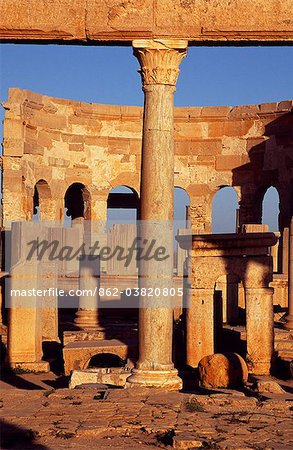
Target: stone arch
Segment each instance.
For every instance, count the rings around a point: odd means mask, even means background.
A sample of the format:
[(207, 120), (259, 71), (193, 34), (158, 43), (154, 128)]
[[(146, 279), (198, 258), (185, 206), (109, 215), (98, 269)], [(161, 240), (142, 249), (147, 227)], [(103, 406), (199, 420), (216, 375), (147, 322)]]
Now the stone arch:
[(278, 190), (275, 186), (271, 186), (263, 188), (262, 205), (262, 224), (267, 224), (269, 227), (269, 231), (275, 232), (279, 231), (279, 225), (280, 203), (280, 198)]
[[(134, 188), (127, 185), (119, 185), (114, 187), (109, 191), (107, 199), (107, 220), (114, 221), (112, 222), (123, 220), (129, 221), (134, 221), (139, 219), (139, 196), (137, 192)], [(112, 211), (112, 213), (108, 210), (115, 210), (116, 210), (116, 214)], [(117, 210), (120, 210), (118, 214), (117, 215)], [(123, 209), (124, 214), (121, 214)]]
[(86, 364), (86, 368), (93, 368), (91, 367), (100, 368), (110, 368), (115, 367), (117, 368), (125, 366), (125, 359), (123, 359), (118, 355), (114, 353), (108, 352), (110, 353), (100, 353), (92, 356), (88, 362)]
[(34, 187), (33, 202), (33, 213), (34, 217), (33, 217), (35, 221), (44, 220), (49, 220), (54, 218), (55, 213), (52, 200), (52, 195), (50, 187), (47, 181), (43, 179), (39, 179), (36, 183)]
[(185, 221), (189, 220), (189, 215), (190, 197), (188, 193), (183, 187), (175, 185), (174, 188), (174, 220)]
[(91, 220), (91, 197), (89, 189), (81, 182), (73, 182), (67, 189), (64, 196), (64, 205), (67, 210), (65, 214), (73, 220), (80, 219)]
[(238, 217), (239, 199), (237, 191), (234, 187), (226, 185), (220, 187), (213, 197), (212, 204), (212, 233), (235, 233), (238, 227)]

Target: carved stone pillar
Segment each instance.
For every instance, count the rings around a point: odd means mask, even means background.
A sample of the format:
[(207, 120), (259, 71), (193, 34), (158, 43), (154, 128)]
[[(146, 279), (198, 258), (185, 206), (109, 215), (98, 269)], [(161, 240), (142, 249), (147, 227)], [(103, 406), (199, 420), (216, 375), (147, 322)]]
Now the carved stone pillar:
[(247, 351), (247, 362), (250, 372), (256, 375), (270, 374), (274, 343), (274, 335), (273, 302), (273, 293), (275, 291), (271, 288), (260, 287), (262, 288), (245, 288), (246, 308)]
[(293, 330), (293, 217), (292, 217), (290, 226), (289, 243), (289, 254), (288, 275), (288, 314), (286, 317), (286, 322), (284, 325), (285, 328)]
[(198, 363), (203, 357), (214, 353), (214, 289), (199, 289), (191, 288), (191, 300), (186, 310), (186, 335), (187, 357), (187, 365), (194, 368), (198, 367)]
[[(142, 239), (149, 236), (146, 231), (148, 227), (145, 223), (156, 222), (164, 231), (160, 232), (159, 227), (160, 242), (167, 246), (168, 252), (172, 252), (170, 258), (163, 263), (152, 260), (143, 262), (140, 266), (140, 289), (158, 285), (168, 279), (172, 280), (173, 262), (173, 238), (171, 230), (168, 226), (173, 220), (174, 162), (174, 93), (179, 71), (179, 66), (186, 53), (187, 42), (179, 40), (164, 40), (160, 41), (144, 40), (133, 41), (134, 53), (140, 62), (143, 90), (145, 95), (144, 110), (141, 176), (141, 201)], [(132, 375), (128, 380), (132, 384), (163, 387), (169, 389), (180, 389), (181, 381), (174, 367), (172, 360), (172, 335), (173, 313), (171, 303), (168, 298), (160, 298), (158, 302), (151, 304), (151, 299), (141, 297), (139, 315), (139, 358)]]

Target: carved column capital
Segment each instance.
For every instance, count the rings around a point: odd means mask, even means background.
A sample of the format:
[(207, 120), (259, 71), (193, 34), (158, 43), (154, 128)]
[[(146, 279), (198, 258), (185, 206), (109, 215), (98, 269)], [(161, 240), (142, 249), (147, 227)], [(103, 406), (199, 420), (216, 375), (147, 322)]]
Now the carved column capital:
[(142, 77), (143, 88), (149, 85), (156, 85), (160, 84), (173, 86), (175, 87), (177, 82), (178, 76), (180, 72), (179, 67), (181, 62), (187, 53), (187, 41), (181, 40), (133, 40), (134, 55), (138, 58), (141, 68), (139, 71)]

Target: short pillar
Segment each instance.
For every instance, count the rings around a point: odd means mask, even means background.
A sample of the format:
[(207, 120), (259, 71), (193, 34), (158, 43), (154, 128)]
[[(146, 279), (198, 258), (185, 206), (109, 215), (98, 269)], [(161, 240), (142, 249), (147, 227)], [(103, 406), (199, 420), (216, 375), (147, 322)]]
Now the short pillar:
[(48, 362), (42, 360), (42, 297), (38, 296), (39, 280), (39, 273), (38, 269), (39, 263), (35, 255), (31, 260), (26, 259), (27, 244), (31, 239), (37, 236), (41, 229), (39, 225), (32, 223), (23, 223), (17, 222), (12, 224), (11, 238), (12, 246), (11, 257), (12, 265), (6, 291), (10, 290), (8, 332), (7, 359), (7, 363), (9, 367), (38, 372), (45, 372), (49, 371), (49, 366)]
[(214, 353), (214, 289), (197, 289), (191, 288), (191, 298), (186, 310), (186, 327), (187, 365), (193, 368), (197, 367), (199, 362), (203, 357)]
[(79, 310), (78, 310), (74, 321), (77, 326), (82, 329), (101, 329), (99, 321), (99, 314), (98, 310), (99, 306), (99, 274), (100, 276), (99, 262), (98, 258), (92, 259), (87, 255), (80, 261), (79, 282), (79, 290), (81, 295), (79, 297)]
[(288, 314), (285, 319), (286, 321), (284, 325), (285, 328), (288, 329), (293, 330), (293, 219), (292, 217), (290, 226), (289, 245), (289, 252), (288, 273)]
[(246, 306), (246, 319), (247, 341), (247, 362), (249, 370), (252, 374), (259, 375), (269, 374), (270, 372), (274, 346), (274, 328), (273, 305), (273, 294), (274, 290), (271, 288), (245, 288)]

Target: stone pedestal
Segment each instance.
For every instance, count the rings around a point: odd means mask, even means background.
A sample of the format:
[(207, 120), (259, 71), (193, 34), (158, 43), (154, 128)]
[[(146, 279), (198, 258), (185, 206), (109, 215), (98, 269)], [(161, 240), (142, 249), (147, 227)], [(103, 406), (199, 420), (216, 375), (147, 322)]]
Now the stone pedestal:
[(271, 363), (274, 346), (274, 330), (273, 307), (273, 288), (245, 288), (246, 304), (246, 319), (247, 341), (247, 362), (250, 372), (256, 375), (270, 374)]
[[(7, 358), (7, 365), (11, 368), (15, 368), (37, 372), (45, 372), (49, 371), (49, 366), (48, 362), (42, 360), (42, 297), (37, 296), (38, 284), (38, 262), (35, 255), (31, 260), (27, 260), (27, 244), (31, 239), (36, 238), (41, 229), (40, 226), (32, 223), (23, 223), (17, 222), (12, 224), (12, 254), (11, 259), (12, 263), (10, 281), (7, 287), (11, 293), (10, 301), (8, 335)], [(23, 296), (24, 291), (27, 295)]]
[[(171, 285), (173, 274), (173, 239), (170, 225), (173, 219), (174, 171), (174, 138), (173, 134), (174, 124), (174, 93), (179, 71), (179, 66), (186, 53), (187, 41), (160, 41), (142, 40), (133, 42), (134, 52), (140, 63), (143, 86), (145, 96), (141, 172), (141, 217), (142, 223), (141, 238), (149, 239), (155, 230), (151, 224), (155, 222), (164, 229), (159, 238), (160, 245), (163, 244), (171, 253), (171, 257), (163, 263), (154, 260), (144, 261), (139, 270), (140, 288)], [(139, 358), (136, 367), (128, 381), (132, 386), (138, 385), (164, 387), (170, 389), (177, 389), (181, 388), (181, 382), (172, 362), (172, 334), (173, 312), (171, 303), (168, 298), (161, 298), (156, 302), (151, 304), (149, 299), (140, 297), (139, 324)]]
[(84, 259), (80, 261), (79, 280), (79, 291), (80, 289), (79, 304), (80, 307), (76, 314), (75, 320), (75, 324), (82, 329), (100, 328), (98, 311), (99, 305), (99, 279), (100, 271), (98, 259), (91, 260), (87, 255)]

